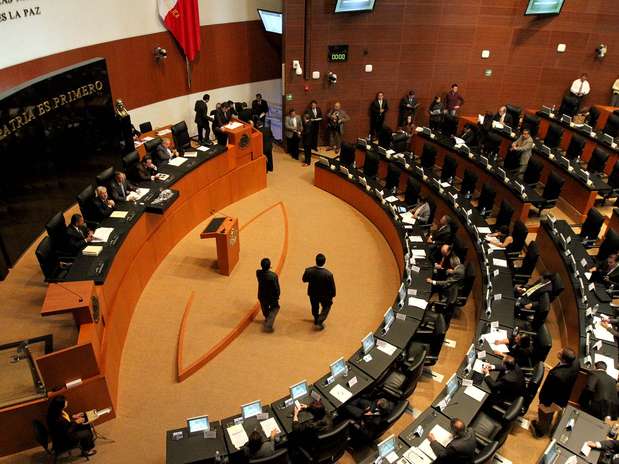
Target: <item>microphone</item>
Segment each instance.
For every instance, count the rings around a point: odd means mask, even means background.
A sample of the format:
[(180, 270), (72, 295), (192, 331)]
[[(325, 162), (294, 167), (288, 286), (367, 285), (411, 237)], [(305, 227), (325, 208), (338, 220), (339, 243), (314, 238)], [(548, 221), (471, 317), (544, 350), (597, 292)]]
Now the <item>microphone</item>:
[(78, 297), (80, 303), (84, 301), (82, 296), (64, 285), (59, 282), (56, 282), (57, 285), (62, 288), (66, 291)]

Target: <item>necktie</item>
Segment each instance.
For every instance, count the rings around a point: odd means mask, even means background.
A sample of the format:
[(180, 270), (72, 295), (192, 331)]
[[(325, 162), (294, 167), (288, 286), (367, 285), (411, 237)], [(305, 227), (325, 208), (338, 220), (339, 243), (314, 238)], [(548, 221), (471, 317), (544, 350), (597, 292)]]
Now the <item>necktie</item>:
[(579, 89), (578, 94), (582, 94), (583, 84), (584, 86), (584, 81), (580, 80), (580, 85)]
[(120, 187), (121, 185), (122, 197), (123, 199), (126, 198), (126, 194), (125, 191), (124, 186), (121, 182)]

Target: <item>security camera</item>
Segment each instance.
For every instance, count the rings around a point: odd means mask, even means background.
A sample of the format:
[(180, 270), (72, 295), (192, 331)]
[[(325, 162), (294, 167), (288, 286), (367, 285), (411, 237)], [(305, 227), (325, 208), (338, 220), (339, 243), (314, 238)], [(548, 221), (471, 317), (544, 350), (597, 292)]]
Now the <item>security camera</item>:
[(154, 56), (157, 61), (161, 60), (165, 60), (167, 57), (167, 50), (161, 47), (156, 47), (154, 50)]
[(303, 74), (302, 68), (299, 60), (293, 60), (293, 64), (292, 66), (296, 73), (296, 75), (300, 75), (299, 76)]
[(597, 58), (602, 59), (606, 56), (608, 47), (606, 46), (608, 45), (601, 43), (596, 49), (596, 54)]
[(332, 72), (329, 72), (328, 75), (328, 80), (329, 84), (334, 85), (337, 83), (337, 79), (338, 79), (336, 74)]

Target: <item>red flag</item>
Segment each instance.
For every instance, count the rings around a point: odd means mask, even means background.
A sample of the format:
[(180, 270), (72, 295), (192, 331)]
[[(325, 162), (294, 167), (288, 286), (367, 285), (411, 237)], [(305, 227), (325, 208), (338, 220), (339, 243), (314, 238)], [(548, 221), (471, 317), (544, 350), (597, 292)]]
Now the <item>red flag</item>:
[(200, 50), (200, 25), (198, 0), (158, 0), (158, 10), (165, 26), (172, 34), (180, 45), (189, 61), (193, 61)]

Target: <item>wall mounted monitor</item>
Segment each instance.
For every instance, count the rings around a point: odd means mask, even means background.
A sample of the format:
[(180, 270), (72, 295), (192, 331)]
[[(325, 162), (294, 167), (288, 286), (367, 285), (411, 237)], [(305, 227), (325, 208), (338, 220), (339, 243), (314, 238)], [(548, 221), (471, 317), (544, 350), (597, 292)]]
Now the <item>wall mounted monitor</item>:
[(524, 15), (555, 15), (560, 13), (564, 3), (564, 0), (530, 0), (526, 11)]
[(375, 0), (338, 0), (335, 9), (335, 13), (361, 12), (372, 11), (374, 8)]
[(282, 13), (263, 9), (258, 9), (258, 13), (261, 20), (266, 31), (277, 34), (283, 34), (283, 17)]

